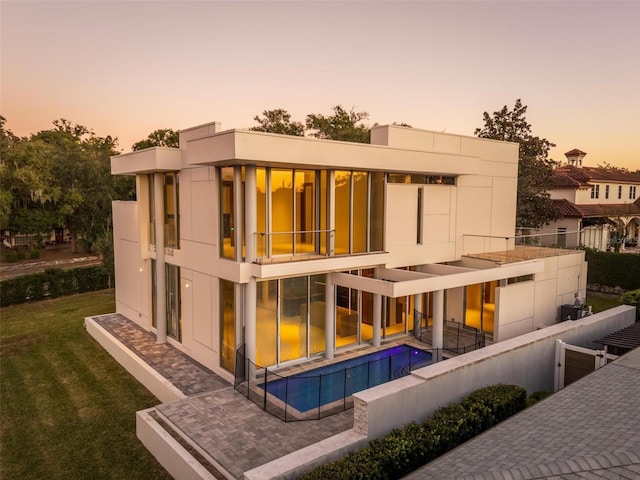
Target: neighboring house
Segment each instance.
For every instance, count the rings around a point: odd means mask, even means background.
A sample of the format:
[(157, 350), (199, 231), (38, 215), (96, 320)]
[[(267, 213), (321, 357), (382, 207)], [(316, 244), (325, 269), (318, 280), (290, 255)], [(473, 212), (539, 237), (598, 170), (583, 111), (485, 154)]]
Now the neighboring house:
[(275, 367), (319, 356), (333, 358), (334, 352), (360, 345), (379, 345), (387, 338), (415, 333), (428, 323), (433, 325), (433, 348), (442, 348), (444, 319), (480, 328), (498, 342), (557, 322), (560, 306), (586, 296), (586, 265), (583, 251), (518, 246), (514, 237), (518, 158), (518, 144), (393, 126), (373, 127), (370, 145), (280, 135), (244, 130), (221, 131), (219, 122), (180, 131), (180, 148), (152, 148), (111, 157), (113, 174), (136, 175), (137, 201), (113, 203), (117, 312), (157, 335), (157, 342), (168, 342), (227, 379), (232, 379), (236, 350), (243, 345), (247, 357), (259, 365)]
[(579, 244), (604, 251), (610, 248), (616, 248), (616, 243), (621, 249), (626, 245), (637, 245), (640, 228), (640, 174), (609, 168), (582, 166), (582, 160), (587, 153), (575, 149), (566, 153), (568, 164), (555, 169), (549, 193), (560, 213), (562, 218), (548, 226), (559, 233), (577, 231), (581, 231)]

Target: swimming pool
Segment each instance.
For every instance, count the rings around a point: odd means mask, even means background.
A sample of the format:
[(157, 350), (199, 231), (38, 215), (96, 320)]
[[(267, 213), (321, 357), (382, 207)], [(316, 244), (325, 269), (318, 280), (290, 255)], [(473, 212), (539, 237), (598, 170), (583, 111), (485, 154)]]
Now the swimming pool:
[[(425, 366), (431, 363), (432, 356), (429, 352), (407, 345), (399, 345), (387, 349), (318, 368), (294, 375), (266, 382), (266, 391), (300, 412), (304, 412), (341, 400), (355, 393), (409, 374), (411, 370)], [(265, 383), (260, 386), (265, 389)]]

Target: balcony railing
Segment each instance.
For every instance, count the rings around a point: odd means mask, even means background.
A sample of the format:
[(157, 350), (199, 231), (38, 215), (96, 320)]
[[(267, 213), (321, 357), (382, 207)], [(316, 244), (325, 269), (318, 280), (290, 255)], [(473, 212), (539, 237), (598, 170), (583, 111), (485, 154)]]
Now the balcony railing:
[(532, 259), (563, 255), (580, 248), (582, 244), (582, 231), (546, 231), (539, 229), (517, 229), (521, 233), (511, 236), (463, 235), (463, 255), (478, 258), (495, 261), (501, 263), (508, 263)]
[(307, 260), (326, 257), (331, 254), (331, 245), (333, 245), (333, 241), (335, 230), (310, 230), (306, 231), (270, 232), (258, 232), (254, 234), (255, 240), (255, 262), (260, 264)]

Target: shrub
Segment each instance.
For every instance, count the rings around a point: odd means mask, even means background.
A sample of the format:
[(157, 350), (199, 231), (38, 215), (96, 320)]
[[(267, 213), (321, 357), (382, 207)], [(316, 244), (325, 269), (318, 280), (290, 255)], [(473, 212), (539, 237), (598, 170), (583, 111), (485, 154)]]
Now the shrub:
[(17, 261), (17, 256), (16, 252), (7, 252), (5, 255), (5, 261), (8, 263), (13, 263)]
[(15, 253), (17, 260), (24, 260), (26, 258), (25, 253), (25, 252), (20, 250)]
[(483, 388), (475, 391), (458, 403), (453, 403), (436, 410), (431, 417), (421, 424), (410, 423), (401, 428), (394, 430), (384, 437), (371, 441), (367, 447), (349, 454), (343, 459), (319, 467), (302, 477), (303, 480), (350, 480), (354, 479), (369, 480), (384, 480), (400, 478), (471, 438), (526, 407), (526, 390), (517, 386), (500, 384)]
[(9, 305), (23, 303), (28, 301), (41, 300), (45, 298), (104, 289), (108, 288), (108, 275), (102, 270), (101, 266), (93, 266), (67, 270), (53, 269), (46, 270), (45, 272), (17, 277), (0, 282), (0, 306), (4, 307)]
[(640, 288), (635, 290), (629, 291), (621, 295), (620, 300), (623, 304), (627, 305), (636, 306), (636, 322), (640, 322)]
[(587, 250), (585, 254), (585, 258), (588, 263), (587, 283), (592, 284), (596, 283), (603, 285), (614, 287), (618, 286), (626, 290), (632, 290), (640, 288), (640, 276), (636, 273), (640, 271), (640, 255), (636, 255), (623, 253), (605, 252), (596, 252)]
[(36, 259), (40, 258), (40, 250), (36, 249), (32, 249), (29, 256), (30, 259)]

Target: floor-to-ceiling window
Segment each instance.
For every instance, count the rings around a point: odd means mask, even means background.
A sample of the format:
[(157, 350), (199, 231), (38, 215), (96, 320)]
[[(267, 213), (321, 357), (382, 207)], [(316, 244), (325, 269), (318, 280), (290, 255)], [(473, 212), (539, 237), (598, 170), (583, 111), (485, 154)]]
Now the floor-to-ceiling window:
[(226, 280), (220, 279), (220, 363), (221, 367), (233, 373), (235, 368), (235, 290), (234, 283)]
[(181, 309), (180, 286), (180, 267), (173, 265), (165, 264), (166, 297), (167, 335), (176, 340), (181, 342)]
[(324, 275), (315, 275), (257, 282), (256, 315), (256, 363), (260, 366), (271, 366), (321, 353), (325, 350), (325, 286), (326, 280)]
[(336, 329), (336, 348), (338, 348), (359, 343), (359, 325), (358, 290), (336, 285), (335, 327)]
[(495, 300), (495, 291), (500, 282), (493, 281), (483, 283), (465, 286), (465, 317), (464, 321), (465, 325), (471, 326), (488, 333), (492, 334), (494, 330)]
[(223, 258), (235, 259), (235, 237), (234, 233), (236, 220), (234, 209), (234, 193), (235, 189), (234, 182), (233, 167), (225, 167), (220, 169), (220, 210), (221, 214), (220, 221), (221, 240), (220, 245), (221, 250), (220, 253)]
[(293, 249), (294, 227), (293, 176), (293, 170), (289, 169), (271, 169), (271, 204), (272, 208), (271, 213), (271, 247), (273, 255), (291, 254)]
[(350, 208), (351, 202), (351, 171), (335, 171), (335, 205), (334, 209), (335, 213), (335, 255), (350, 254), (351, 222)]
[(278, 280), (270, 280), (257, 283), (256, 302), (256, 364), (260, 366), (270, 366), (277, 363), (278, 307)]
[(164, 217), (165, 239), (164, 237), (165, 247), (174, 248), (179, 248), (179, 242), (180, 238), (179, 231), (179, 186), (177, 173), (164, 173), (164, 194), (165, 206)]

